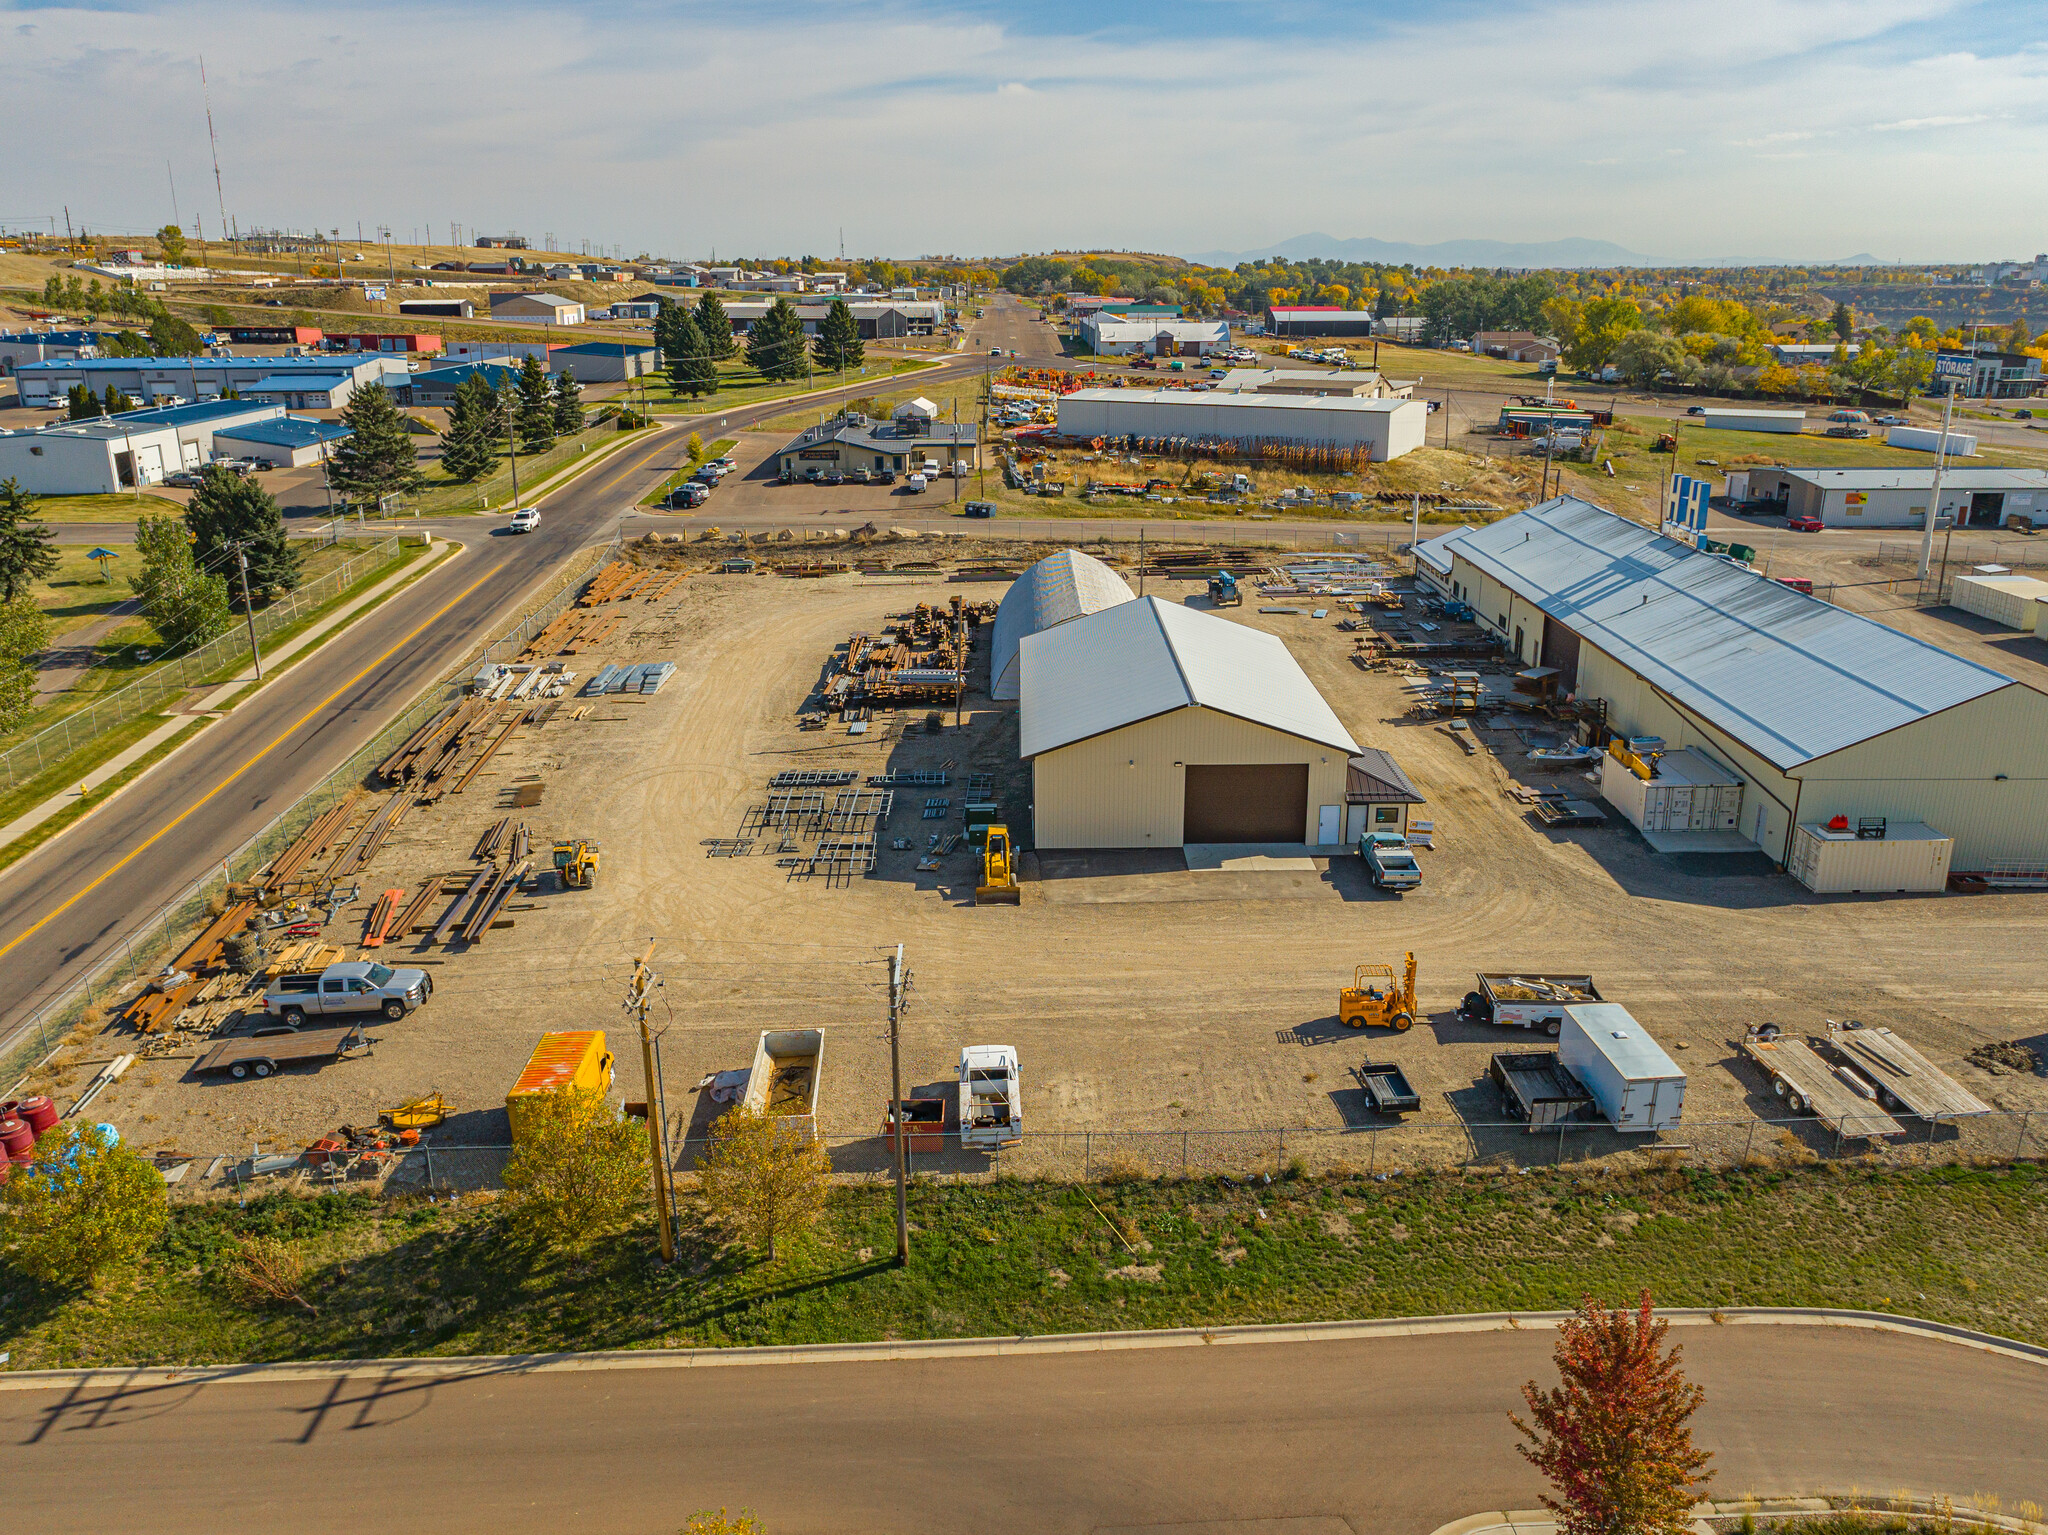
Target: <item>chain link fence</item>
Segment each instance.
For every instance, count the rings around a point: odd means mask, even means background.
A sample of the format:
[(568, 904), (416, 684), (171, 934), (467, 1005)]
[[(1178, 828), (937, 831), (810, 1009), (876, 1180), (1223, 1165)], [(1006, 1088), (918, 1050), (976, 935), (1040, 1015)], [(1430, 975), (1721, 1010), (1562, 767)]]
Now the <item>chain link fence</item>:
[[(1725, 1170), (1843, 1161), (1898, 1170), (1955, 1165), (1995, 1165), (2048, 1156), (2048, 1113), (1996, 1113), (1966, 1120), (1913, 1124), (1904, 1137), (1878, 1142), (1839, 1136), (1814, 1118), (1728, 1120), (1689, 1125), (1673, 1137), (1622, 1136), (1601, 1125), (1583, 1124), (1531, 1132), (1520, 1122), (1409, 1121), (1372, 1127), (1162, 1131), (1032, 1130), (1022, 1143), (998, 1150), (961, 1146), (957, 1134), (911, 1132), (906, 1143), (906, 1169), (913, 1178), (973, 1182), (1005, 1177), (1064, 1182), (1323, 1176), (1383, 1177), (1476, 1170), (1506, 1173), (1567, 1165), (1609, 1172), (1649, 1169)], [(159, 1157), (173, 1179), (173, 1198), (192, 1200), (238, 1194), (254, 1186), (479, 1192), (500, 1190), (512, 1147), (425, 1143), (383, 1152), (299, 1153), (290, 1147)], [(844, 1184), (887, 1183), (893, 1178), (892, 1142), (884, 1135), (824, 1136), (836, 1180)], [(677, 1176), (687, 1181), (710, 1143), (678, 1134), (672, 1141)]]
[(97, 1026), (99, 1014), (142, 978), (155, 974), (186, 940), (223, 906), (226, 885), (234, 878), (247, 878), (291, 844), (309, 823), (360, 785), (370, 770), (431, 716), (461, 698), (470, 677), (483, 666), (515, 655), (574, 599), (579, 585), (619, 551), (617, 537), (568, 570), (498, 639), (478, 644), (335, 770), (204, 875), (172, 897), (121, 938), (100, 959), (39, 1004), (0, 1039), (0, 1082), (15, 1083), (47, 1058), (81, 1025)]
[[(57, 721), (0, 756), (0, 789), (12, 788), (33, 779), (109, 731), (141, 715), (159, 709), (181, 695), (240, 665), (250, 654), (249, 622), (237, 621), (226, 633), (173, 659), (160, 663), (134, 682)], [(332, 570), (255, 613), (254, 626), (258, 644), (303, 618), (400, 554), (401, 535), (387, 535)]]

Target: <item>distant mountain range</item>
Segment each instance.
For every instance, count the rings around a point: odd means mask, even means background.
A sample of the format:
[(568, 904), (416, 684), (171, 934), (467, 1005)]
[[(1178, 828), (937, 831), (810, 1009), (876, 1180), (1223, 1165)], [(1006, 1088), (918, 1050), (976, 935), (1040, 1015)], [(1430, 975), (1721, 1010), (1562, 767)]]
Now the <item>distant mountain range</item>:
[(1867, 253), (1845, 258), (1803, 261), (1780, 258), (1732, 257), (1681, 259), (1655, 257), (1630, 250), (1611, 241), (1575, 238), (1541, 242), (1515, 242), (1473, 239), (1421, 244), (1367, 238), (1341, 239), (1322, 233), (1308, 233), (1259, 249), (1235, 252), (1216, 251), (1192, 254), (1185, 258), (1201, 265), (1224, 267), (1276, 257), (1297, 260), (1320, 258), (1378, 264), (1479, 268), (1579, 268), (1682, 265), (1713, 266), (1778, 265), (1874, 266), (1893, 264)]

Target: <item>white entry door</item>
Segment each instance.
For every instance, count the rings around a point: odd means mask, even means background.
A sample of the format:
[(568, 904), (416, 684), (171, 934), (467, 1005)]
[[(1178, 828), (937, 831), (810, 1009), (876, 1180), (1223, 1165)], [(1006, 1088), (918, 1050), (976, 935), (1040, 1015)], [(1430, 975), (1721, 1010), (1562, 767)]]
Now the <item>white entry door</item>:
[(1338, 805), (1323, 805), (1319, 807), (1317, 841), (1319, 845), (1334, 845), (1342, 841), (1342, 828), (1341, 823), (1342, 807)]

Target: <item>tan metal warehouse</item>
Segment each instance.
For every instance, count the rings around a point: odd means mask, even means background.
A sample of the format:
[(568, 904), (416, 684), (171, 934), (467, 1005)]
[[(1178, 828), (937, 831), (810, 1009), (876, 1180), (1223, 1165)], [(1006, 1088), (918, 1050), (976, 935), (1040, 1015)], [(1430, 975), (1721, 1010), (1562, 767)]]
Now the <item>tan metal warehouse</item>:
[(1136, 848), (1259, 843), (1338, 845), (1342, 841), (1349, 759), (1360, 749), (1277, 636), (1155, 598), (1143, 598), (1080, 617), (1021, 639), (1021, 755), (1033, 763), (1033, 839), (1040, 848)]
[(1607, 701), (1609, 726), (1623, 735), (1661, 737), (1667, 750), (1693, 748), (1741, 781), (1736, 830), (1692, 835), (1735, 839), (1785, 863), (1796, 825), (1823, 826), (1835, 817), (1921, 823), (1954, 840), (1953, 867), (1959, 872), (2048, 867), (2048, 694), (1872, 620), (1815, 599), (1569, 497), (1434, 542), (1433, 554), (1450, 558), (1446, 585), (1528, 664), (1559, 668), (1563, 692)]

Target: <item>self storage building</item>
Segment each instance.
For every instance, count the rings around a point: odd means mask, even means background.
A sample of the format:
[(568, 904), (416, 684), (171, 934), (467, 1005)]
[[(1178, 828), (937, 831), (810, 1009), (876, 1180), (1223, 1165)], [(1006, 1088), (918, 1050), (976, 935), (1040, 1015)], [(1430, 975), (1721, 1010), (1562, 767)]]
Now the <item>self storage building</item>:
[(1061, 397), (1058, 407), (1058, 433), (1068, 438), (1179, 437), (1240, 444), (1281, 443), (1364, 450), (1372, 462), (1385, 462), (1423, 446), (1428, 414), (1424, 402), (1395, 398), (1364, 398), (1210, 392), (1183, 390), (1083, 389)]
[(1033, 765), (1033, 838), (1040, 848), (1142, 848), (1261, 843), (1338, 845), (1343, 836), (1349, 762), (1361, 750), (1277, 636), (1154, 597), (1116, 604), (1021, 639), (1020, 752)]
[(1799, 824), (1919, 822), (1952, 840), (1957, 871), (1984, 871), (2012, 863), (2048, 864), (2048, 768), (2039, 745), (2048, 735), (2048, 694), (1892, 628), (1803, 594), (1581, 501), (1563, 499), (1437, 541), (1433, 553), (1449, 557), (1448, 587), (1527, 664), (1558, 668), (1561, 692), (1606, 702), (1608, 726), (1622, 736), (1656, 738), (1645, 750), (1694, 751), (1734, 777), (1740, 792), (1734, 832), (1783, 864)]

